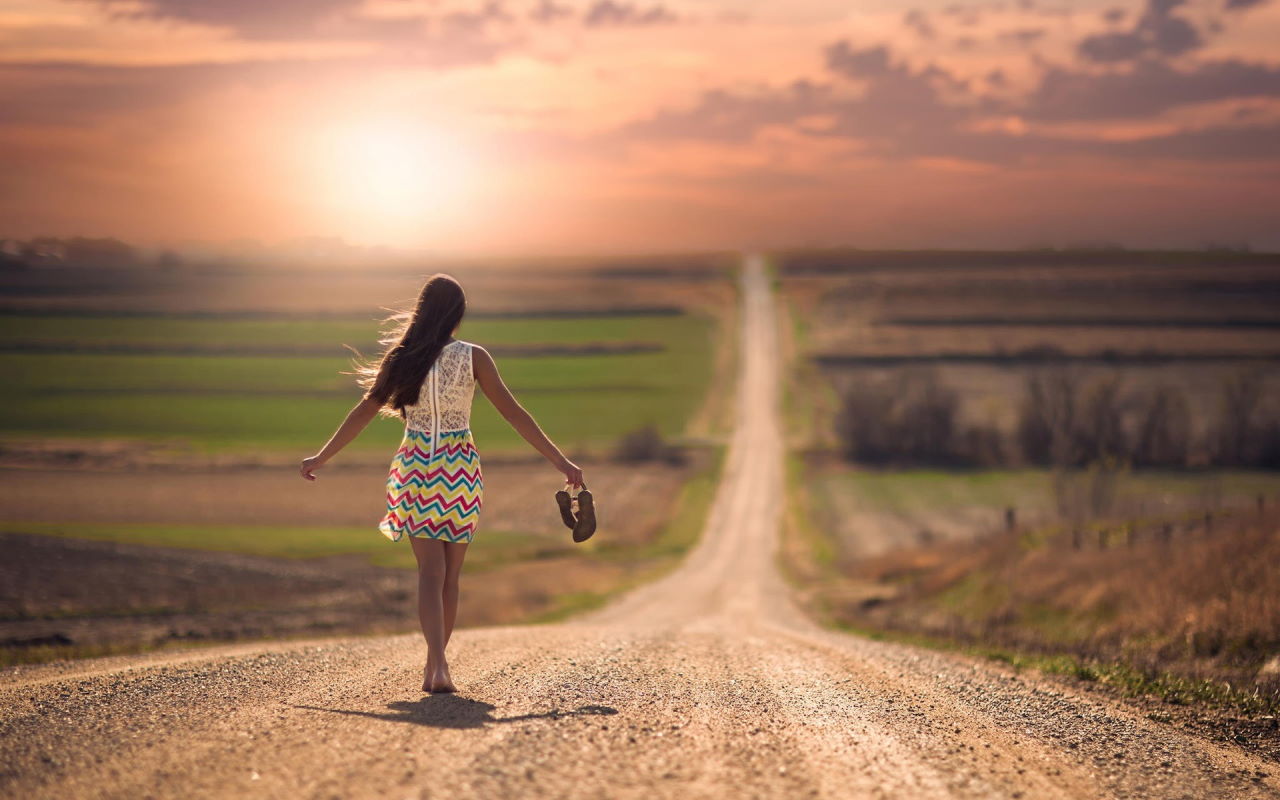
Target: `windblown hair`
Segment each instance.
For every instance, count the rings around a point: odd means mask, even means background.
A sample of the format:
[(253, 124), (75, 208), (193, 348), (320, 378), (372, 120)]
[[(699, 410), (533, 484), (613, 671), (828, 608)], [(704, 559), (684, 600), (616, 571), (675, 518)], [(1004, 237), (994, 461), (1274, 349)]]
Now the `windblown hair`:
[(465, 314), (466, 300), (462, 287), (453, 277), (438, 272), (427, 280), (421, 291), (413, 311), (391, 315), (386, 321), (391, 327), (379, 343), (386, 348), (377, 364), (356, 363), (357, 384), (366, 390), (365, 397), (381, 402), (381, 413), (387, 416), (405, 416), (404, 407), (418, 402), (421, 388), (429, 371)]

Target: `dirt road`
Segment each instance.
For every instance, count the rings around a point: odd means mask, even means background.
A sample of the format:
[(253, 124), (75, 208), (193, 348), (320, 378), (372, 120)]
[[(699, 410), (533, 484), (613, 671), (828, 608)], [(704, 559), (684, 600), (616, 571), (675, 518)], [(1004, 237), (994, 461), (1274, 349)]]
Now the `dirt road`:
[(1173, 732), (1125, 708), (963, 658), (824, 632), (807, 621), (792, 602), (773, 562), (782, 497), (782, 445), (776, 404), (779, 368), (772, 297), (759, 260), (749, 257), (744, 275), (743, 358), (737, 423), (725, 477), (703, 540), (678, 571), (587, 618), (552, 626), (460, 631), (451, 655), (460, 695), (423, 697), (418, 691), (423, 651), (414, 636), (275, 646), (251, 645), (185, 654), (128, 658), (10, 671), (0, 678), (0, 787), (6, 796), (521, 797), (1275, 797), (1280, 787), (1273, 766), (1240, 752)]

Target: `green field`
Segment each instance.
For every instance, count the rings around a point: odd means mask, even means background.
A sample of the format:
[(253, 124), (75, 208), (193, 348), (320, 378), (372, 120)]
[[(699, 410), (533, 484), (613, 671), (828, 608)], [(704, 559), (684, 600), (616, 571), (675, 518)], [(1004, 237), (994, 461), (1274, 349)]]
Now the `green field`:
[[(825, 474), (816, 480), (824, 491), (851, 494), (862, 508), (871, 511), (898, 514), (927, 510), (933, 512), (975, 507), (997, 509), (1012, 506), (1027, 510), (1048, 511), (1054, 507), (1053, 477), (1048, 471), (1035, 469), (958, 472), (927, 470), (878, 471), (868, 470), (851, 470)], [(1248, 505), (1259, 494), (1272, 498), (1280, 489), (1280, 476), (1272, 472), (1225, 471), (1177, 472), (1151, 471), (1124, 473), (1117, 477), (1117, 502), (1122, 503), (1128, 498), (1148, 498), (1154, 503), (1167, 503), (1179, 507), (1200, 502), (1216, 501), (1228, 506)]]
[[(94, 343), (137, 345), (162, 344), (170, 345), (321, 346), (331, 345), (335, 354), (343, 354), (343, 343), (363, 348), (378, 340), (380, 323), (374, 316), (364, 319), (350, 317), (269, 319), (136, 315), (51, 314), (0, 314), (0, 343), (21, 342), (73, 346)], [(620, 315), (608, 316), (558, 317), (480, 317), (463, 321), (458, 337), (488, 345), (531, 342), (564, 344), (597, 341), (665, 341), (670, 324), (678, 315)]]
[[(325, 320), (302, 321), (72, 315), (12, 315), (0, 317), (0, 345), (10, 345), (0, 364), (10, 378), (0, 389), (0, 435), (11, 437), (74, 437), (126, 438), (189, 445), (208, 450), (250, 450), (256, 447), (317, 449), (359, 397), (344, 343), (365, 349), (377, 338), (377, 321)], [(598, 447), (651, 420), (667, 435), (678, 436), (703, 400), (711, 377), (715, 339), (714, 321), (706, 315), (684, 314), (673, 316), (620, 315), (608, 317), (479, 319), (465, 323), (459, 337), (489, 346), (644, 342), (661, 345), (659, 352), (581, 356), (498, 357), (499, 366), (508, 385), (554, 439), (566, 447)], [(119, 354), (76, 353), (74, 348), (104, 345), (259, 347), (315, 346), (332, 343), (334, 356)], [(521, 441), (478, 392), (472, 428), (481, 448), (504, 450), (521, 447)], [(398, 442), (404, 426), (395, 420), (379, 419), (352, 447), (384, 450)], [(50, 348), (52, 352), (22, 353), (28, 343)]]

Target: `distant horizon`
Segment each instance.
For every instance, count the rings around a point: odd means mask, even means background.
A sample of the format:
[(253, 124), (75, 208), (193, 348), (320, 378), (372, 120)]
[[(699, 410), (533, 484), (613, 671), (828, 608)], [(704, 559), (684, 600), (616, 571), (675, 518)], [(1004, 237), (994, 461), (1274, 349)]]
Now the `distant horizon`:
[(393, 259), (414, 258), (475, 260), (479, 261), (524, 258), (546, 260), (651, 258), (756, 252), (767, 254), (837, 252), (894, 252), (909, 253), (952, 252), (1030, 253), (1041, 252), (1224, 253), (1251, 255), (1280, 255), (1280, 247), (1259, 248), (1248, 242), (1205, 242), (1198, 246), (1148, 246), (1114, 242), (1029, 243), (1024, 245), (992, 246), (900, 246), (847, 242), (783, 244), (757, 247), (706, 247), (611, 250), (606, 249), (541, 251), (456, 251), (353, 242), (336, 236), (302, 236), (271, 241), (246, 238), (220, 240), (148, 241), (131, 240), (116, 236), (92, 236), (80, 234), (46, 234), (22, 237), (0, 234), (0, 247), (40, 240), (68, 241), (78, 239), (89, 241), (117, 241), (153, 258), (166, 252), (184, 256), (203, 255), (224, 258), (261, 256), (272, 257), (295, 256), (309, 245), (330, 244), (339, 252), (314, 255), (319, 259), (331, 256), (356, 255)]

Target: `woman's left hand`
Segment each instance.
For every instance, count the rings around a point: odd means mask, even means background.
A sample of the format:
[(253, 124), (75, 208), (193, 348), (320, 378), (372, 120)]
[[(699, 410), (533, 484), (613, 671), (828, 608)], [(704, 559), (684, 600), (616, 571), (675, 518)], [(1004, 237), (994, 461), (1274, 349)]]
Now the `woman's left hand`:
[(585, 488), (582, 469), (572, 462), (565, 459), (559, 469), (565, 476), (567, 484), (576, 488)]
[(324, 465), (317, 457), (313, 456), (304, 459), (301, 463), (300, 470), (301, 475), (304, 479), (312, 481), (317, 480), (317, 476), (313, 473), (318, 469)]

